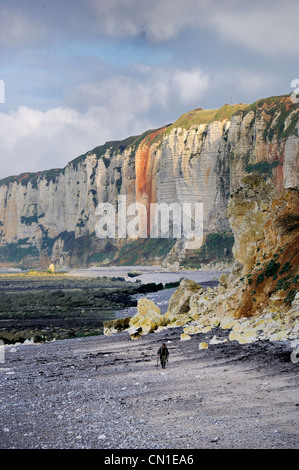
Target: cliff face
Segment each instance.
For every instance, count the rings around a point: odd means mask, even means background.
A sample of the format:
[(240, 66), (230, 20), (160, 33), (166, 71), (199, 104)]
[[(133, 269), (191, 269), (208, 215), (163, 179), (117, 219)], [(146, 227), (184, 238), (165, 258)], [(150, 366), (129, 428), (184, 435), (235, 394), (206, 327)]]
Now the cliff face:
[[(285, 96), (263, 99), (251, 105), (224, 106), (218, 110), (194, 110), (184, 115), (170, 126), (119, 142), (109, 142), (75, 159), (63, 169), (11, 177), (0, 181), (0, 224), (1, 236), (0, 261), (4, 264), (15, 265), (19, 263), (31, 266), (47, 266), (51, 261), (63, 265), (77, 266), (108, 262), (160, 262), (164, 259), (182, 259), (190, 254), (190, 250), (185, 250), (182, 240), (130, 240), (123, 238), (101, 240), (94, 235), (97, 220), (96, 207), (100, 202), (112, 202), (117, 212), (118, 196), (125, 195), (127, 206), (140, 201), (149, 209), (151, 202), (182, 203), (203, 202), (204, 233), (207, 238), (212, 234), (230, 234), (231, 228), (226, 212), (230, 194), (238, 189), (241, 179), (251, 173), (257, 173), (280, 194), (287, 188), (297, 188), (299, 181), (299, 142), (297, 130), (299, 107)], [(261, 224), (262, 215), (257, 215), (256, 223)], [(150, 221), (148, 209), (147, 215), (148, 227)]]
[[(138, 312), (131, 320), (128, 331), (132, 339), (137, 339), (151, 331), (159, 331), (164, 328), (183, 327), (182, 340), (190, 340), (192, 335), (199, 333), (207, 333), (217, 328), (216, 333), (210, 341), (210, 345), (230, 341), (238, 341), (241, 345), (261, 340), (280, 341), (290, 340), (294, 347), (298, 347), (299, 323), (299, 253), (298, 249), (299, 239), (299, 188), (288, 188), (278, 192), (274, 185), (267, 183), (260, 175), (249, 175), (242, 180), (239, 189), (230, 195), (227, 213), (235, 236), (234, 253), (235, 265), (229, 274), (222, 274), (219, 285), (213, 289), (209, 288), (205, 289), (191, 280), (183, 279), (179, 287), (169, 300), (167, 312), (163, 315), (152, 315), (154, 309), (152, 305), (148, 305), (147, 309), (141, 316)], [(219, 329), (231, 330), (225, 339), (218, 338)], [(105, 334), (115, 333), (115, 323), (105, 330)], [(210, 346), (206, 343), (199, 343), (199, 349), (205, 349)]]
[(236, 294), (236, 302), (233, 313), (236, 317), (251, 316), (262, 312), (266, 309), (278, 309), (280, 313), (287, 310), (297, 291), (299, 286), (299, 188), (293, 188), (285, 189), (279, 193), (270, 185), (265, 183), (261, 178), (251, 175), (243, 180), (241, 188), (236, 192), (232, 194), (228, 209), (228, 214), (235, 234), (234, 257), (236, 262), (235, 271), (239, 273)]

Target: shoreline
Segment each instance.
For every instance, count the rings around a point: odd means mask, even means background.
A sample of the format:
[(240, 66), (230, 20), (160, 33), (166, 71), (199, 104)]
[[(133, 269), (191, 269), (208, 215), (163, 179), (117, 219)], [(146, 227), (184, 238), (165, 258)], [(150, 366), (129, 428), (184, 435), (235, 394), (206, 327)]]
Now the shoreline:
[[(182, 272), (175, 272), (166, 274), (160, 270), (158, 272), (151, 267), (140, 267), (142, 274), (133, 278), (123, 275), (131, 271), (130, 266), (113, 271), (100, 269), (89, 271), (89, 276), (85, 276), (85, 272), (70, 274), (58, 274), (42, 273), (34, 271), (28, 273), (0, 274), (0, 339), (6, 343), (22, 342), (26, 340), (32, 340), (36, 342), (90, 335), (101, 335), (103, 331), (103, 322), (134, 314), (136, 310), (138, 296), (148, 296), (157, 300), (159, 296), (163, 298), (162, 310), (165, 310), (171, 291), (166, 288), (168, 283), (178, 282), (182, 277)], [(185, 276), (206, 282), (217, 283), (221, 272), (209, 271), (197, 271), (195, 272), (184, 272)]]
[[(233, 342), (211, 345), (208, 350), (199, 350), (198, 343), (211, 338), (216, 332), (218, 336), (228, 334), (220, 330), (194, 335), (189, 342), (180, 341), (181, 328), (175, 328), (143, 336), (140, 340), (132, 341), (125, 331), (109, 337), (91, 337), (62, 340), (36, 345), (7, 346), (3, 363), (0, 370), (0, 429), (2, 436), (0, 443), (1, 449), (230, 449), (261, 449), (298, 449), (299, 437), (298, 364), (291, 363), (289, 342), (273, 342), (265, 341), (244, 345)], [(165, 341), (170, 351), (169, 363), (164, 371), (156, 366), (156, 353), (161, 341)]]
[[(105, 277), (109, 272), (109, 277), (123, 277), (126, 281), (133, 282), (141, 281), (141, 283), (153, 282), (160, 283), (173, 282), (178, 281), (182, 278), (187, 277), (199, 283), (203, 281), (208, 281), (214, 279), (218, 279), (222, 273), (228, 273), (230, 269), (194, 269), (190, 270), (186, 269), (174, 269), (164, 268), (161, 266), (145, 266), (138, 265), (134, 266), (120, 266), (98, 267), (83, 269), (70, 270), (67, 275), (75, 277)], [(133, 277), (128, 276), (128, 273), (133, 271), (142, 273)]]

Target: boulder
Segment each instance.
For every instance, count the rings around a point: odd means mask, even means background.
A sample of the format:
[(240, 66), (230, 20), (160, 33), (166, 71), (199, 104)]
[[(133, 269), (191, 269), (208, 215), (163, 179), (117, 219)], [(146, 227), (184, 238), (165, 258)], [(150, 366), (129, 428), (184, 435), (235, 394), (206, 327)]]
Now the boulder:
[(130, 318), (128, 331), (132, 339), (136, 339), (145, 334), (151, 333), (161, 326), (164, 326), (165, 323), (164, 318), (159, 307), (152, 301), (146, 298), (138, 299), (137, 312), (134, 316)]
[(158, 333), (166, 329), (168, 327), (164, 326), (159, 326), (158, 328), (154, 330), (154, 333)]
[(224, 273), (220, 276), (219, 281), (220, 286), (224, 287), (225, 289), (229, 286), (228, 285), (229, 274), (226, 274)]
[(51, 274), (54, 274), (55, 272), (55, 267), (53, 263), (51, 263), (48, 268), (48, 272)]
[(142, 334), (142, 328), (140, 327), (133, 327), (135, 326), (128, 328), (128, 330), (127, 330), (132, 340), (135, 340), (141, 338)]
[(181, 341), (183, 341), (190, 340), (191, 338), (191, 336), (186, 333), (182, 333), (180, 337)]
[(201, 331), (200, 327), (197, 325), (189, 325), (185, 327), (183, 331), (184, 331), (185, 334), (191, 335), (200, 333)]
[(295, 309), (293, 310), (299, 312), (299, 290), (296, 294), (292, 303), (292, 309)]
[(131, 271), (127, 273), (128, 277), (132, 277), (130, 278), (136, 277), (142, 275), (142, 272), (140, 271)]
[(204, 289), (200, 285), (193, 281), (188, 279), (184, 279), (180, 281), (180, 285), (169, 300), (168, 309), (167, 313), (173, 315), (180, 315), (187, 314), (190, 309), (190, 299), (195, 293), (200, 294), (204, 293)]
[(281, 330), (283, 331), (280, 331), (271, 335), (269, 338), (270, 341), (279, 341), (288, 340), (290, 335), (290, 331), (286, 330)]
[(232, 331), (229, 336), (229, 340), (231, 341), (235, 340), (239, 342), (239, 344), (247, 344), (252, 343), (257, 340), (257, 330), (253, 328), (249, 328), (243, 332), (241, 330), (240, 332), (236, 331)]
[(142, 334), (147, 334), (155, 330), (157, 327), (162, 325), (163, 321), (163, 316), (159, 315), (157, 312), (153, 311), (149, 311), (146, 315), (142, 315), (138, 313), (133, 317), (131, 318), (130, 323), (130, 328), (132, 327), (137, 328), (141, 328), (142, 330)]
[(164, 318), (165, 323), (169, 328), (176, 327), (180, 327), (185, 325), (191, 321), (192, 320), (190, 316), (187, 314), (183, 315), (176, 314), (172, 314), (168, 312), (165, 313)]
[(138, 300), (137, 309), (138, 313), (139, 313), (144, 316), (145, 315), (150, 311), (154, 311), (158, 313), (159, 314), (161, 314), (161, 311), (159, 307), (152, 301), (146, 298), (142, 298)]
[(217, 337), (215, 334), (211, 340), (210, 340), (209, 344), (213, 345), (215, 344), (219, 344), (223, 343), (228, 342), (227, 338), (223, 339), (217, 338)]
[(232, 317), (225, 317), (221, 319), (220, 324), (220, 328), (223, 329), (232, 329), (234, 326), (239, 325), (239, 321)]

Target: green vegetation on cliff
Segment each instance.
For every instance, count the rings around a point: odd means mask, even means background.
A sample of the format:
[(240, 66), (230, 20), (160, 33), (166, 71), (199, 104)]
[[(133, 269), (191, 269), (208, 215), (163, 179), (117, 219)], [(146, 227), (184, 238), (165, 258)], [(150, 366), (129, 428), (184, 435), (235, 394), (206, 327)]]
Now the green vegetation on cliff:
[(233, 105), (226, 104), (218, 109), (211, 109), (206, 110), (201, 108), (197, 108), (184, 114), (175, 121), (172, 125), (168, 127), (165, 133), (166, 134), (170, 133), (172, 129), (181, 128), (189, 129), (190, 127), (202, 124), (208, 124), (209, 122), (216, 121), (230, 120), (233, 114), (234, 114), (238, 111), (244, 109), (249, 105), (240, 103)]
[(124, 265), (129, 265), (149, 263), (150, 261), (154, 261), (156, 257), (157, 259), (163, 260), (175, 244), (176, 240), (171, 238), (169, 239), (161, 238), (157, 239), (151, 238), (144, 239), (138, 239), (124, 245), (120, 249), (118, 257), (115, 259), (113, 263)]
[(26, 186), (30, 183), (33, 188), (37, 188), (38, 181), (45, 178), (47, 187), (52, 181), (54, 183), (56, 179), (63, 171), (63, 169), (51, 169), (34, 173), (24, 173), (17, 175), (7, 177), (0, 180), (0, 186), (7, 185), (15, 183), (21, 184), (22, 186)]
[(272, 176), (273, 169), (274, 169), (279, 165), (279, 161), (277, 160), (270, 163), (267, 161), (261, 161), (253, 164), (249, 164), (245, 167), (245, 171), (249, 173), (253, 173), (258, 174), (262, 176)]
[(20, 263), (24, 258), (37, 258), (38, 260), (40, 254), (38, 250), (35, 246), (29, 245), (24, 244), (23, 240), (19, 240), (19, 243), (10, 243), (0, 247), (0, 262), (16, 263)]
[(202, 264), (214, 263), (219, 262), (231, 262), (233, 258), (232, 250), (234, 242), (234, 238), (231, 232), (227, 232), (223, 233), (213, 233), (207, 234), (206, 238), (201, 248), (195, 252), (190, 253), (190, 255), (184, 259), (181, 264), (186, 267), (195, 268), (200, 268)]
[(291, 135), (297, 135), (297, 131), (299, 112), (299, 103), (292, 103), (289, 95), (282, 95), (280, 96), (274, 96), (258, 100), (239, 112), (244, 116), (250, 112), (254, 112), (256, 117), (260, 117), (263, 113), (263, 117), (267, 122), (263, 136), (265, 140), (272, 141), (275, 135), (279, 139), (285, 139)]

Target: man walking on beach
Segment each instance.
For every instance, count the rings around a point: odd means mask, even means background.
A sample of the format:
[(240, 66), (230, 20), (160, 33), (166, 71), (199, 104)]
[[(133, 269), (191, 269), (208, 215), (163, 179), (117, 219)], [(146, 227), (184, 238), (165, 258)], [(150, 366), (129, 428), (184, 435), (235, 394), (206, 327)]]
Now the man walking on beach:
[(166, 364), (166, 363), (168, 360), (169, 353), (168, 349), (165, 344), (164, 342), (161, 347), (159, 349), (157, 353), (157, 357), (161, 356), (160, 357), (160, 360), (162, 368), (165, 368)]

